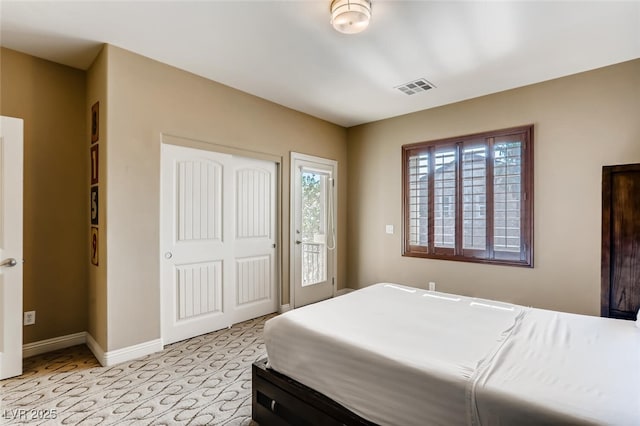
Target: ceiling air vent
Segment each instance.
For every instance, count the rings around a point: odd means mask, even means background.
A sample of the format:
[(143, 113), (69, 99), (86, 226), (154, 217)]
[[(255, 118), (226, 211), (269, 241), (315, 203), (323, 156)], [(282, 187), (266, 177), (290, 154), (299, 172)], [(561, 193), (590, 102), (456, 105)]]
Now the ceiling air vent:
[(396, 87), (395, 88), (408, 95), (412, 95), (421, 92), (426, 91), (435, 87), (436, 86), (429, 82), (425, 79), (421, 78), (404, 84)]

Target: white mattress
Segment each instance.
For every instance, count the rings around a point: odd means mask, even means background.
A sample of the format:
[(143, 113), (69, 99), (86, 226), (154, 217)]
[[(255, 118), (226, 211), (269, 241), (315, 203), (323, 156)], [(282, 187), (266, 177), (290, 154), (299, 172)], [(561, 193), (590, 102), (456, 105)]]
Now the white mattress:
[(640, 331), (632, 322), (558, 313), (503, 303), (421, 290), (394, 284), (379, 284), (339, 297), (291, 311), (266, 322), (264, 334), (269, 363), (272, 368), (322, 393), (368, 420), (383, 425), (525, 424), (562, 423), (640, 425)]

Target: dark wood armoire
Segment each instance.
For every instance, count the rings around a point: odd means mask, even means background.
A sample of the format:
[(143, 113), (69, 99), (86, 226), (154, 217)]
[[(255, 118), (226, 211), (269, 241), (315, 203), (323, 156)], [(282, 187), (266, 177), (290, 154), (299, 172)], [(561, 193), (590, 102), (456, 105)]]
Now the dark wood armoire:
[(640, 304), (640, 164), (603, 166), (602, 183), (602, 241), (601, 284), (601, 315), (607, 317), (635, 320)]

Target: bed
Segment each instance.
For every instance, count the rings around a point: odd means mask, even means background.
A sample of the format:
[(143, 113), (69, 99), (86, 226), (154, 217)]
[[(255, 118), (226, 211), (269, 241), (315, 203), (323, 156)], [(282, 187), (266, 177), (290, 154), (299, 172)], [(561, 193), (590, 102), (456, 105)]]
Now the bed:
[(422, 290), (391, 283), (381, 283), (339, 297), (291, 311), (266, 321), (264, 333), (268, 359), (253, 365), (253, 419), (260, 424), (364, 424), (396, 425), (593, 424), (640, 425), (640, 329), (631, 321), (585, 316), (544, 310), (487, 300)]

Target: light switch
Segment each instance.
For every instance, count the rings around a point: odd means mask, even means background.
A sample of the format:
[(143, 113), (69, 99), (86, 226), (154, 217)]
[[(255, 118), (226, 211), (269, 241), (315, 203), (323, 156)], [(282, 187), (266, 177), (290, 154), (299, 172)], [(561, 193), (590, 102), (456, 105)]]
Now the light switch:
[(393, 234), (394, 232), (394, 226), (392, 225), (386, 225), (386, 233), (389, 234)]

